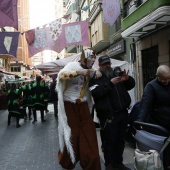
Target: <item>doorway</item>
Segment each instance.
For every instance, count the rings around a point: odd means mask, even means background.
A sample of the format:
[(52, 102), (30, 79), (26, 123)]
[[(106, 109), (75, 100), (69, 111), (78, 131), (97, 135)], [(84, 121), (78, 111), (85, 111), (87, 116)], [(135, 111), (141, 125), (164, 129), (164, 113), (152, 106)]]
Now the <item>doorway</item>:
[(153, 47), (146, 49), (142, 50), (142, 62), (143, 78), (143, 87), (145, 87), (148, 82), (152, 80), (156, 77), (156, 72), (158, 65), (158, 46), (153, 46)]

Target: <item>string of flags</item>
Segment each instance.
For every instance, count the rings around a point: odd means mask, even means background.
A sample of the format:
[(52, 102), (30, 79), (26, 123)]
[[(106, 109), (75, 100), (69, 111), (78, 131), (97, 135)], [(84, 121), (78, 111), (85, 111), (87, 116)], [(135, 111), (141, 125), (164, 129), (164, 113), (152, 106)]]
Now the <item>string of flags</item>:
[[(0, 32), (0, 54), (9, 54), (16, 57), (16, 54), (18, 43), (15, 42), (18, 41), (19, 34), (24, 35), (24, 33), (28, 44), (29, 56), (31, 57), (37, 53), (44, 50), (48, 49), (49, 50), (53, 50), (57, 52), (61, 52), (61, 50), (68, 46), (73, 45), (82, 45), (89, 46), (90, 44), (88, 36), (88, 21), (83, 21), (65, 24), (62, 24), (62, 20), (63, 18), (67, 20), (74, 11), (72, 13), (65, 15), (61, 18), (55, 20), (55, 21), (45, 24), (44, 25), (21, 33), (19, 32), (10, 32), (8, 35), (7, 32)], [(17, 0), (0, 0), (0, 27), (10, 26), (15, 28), (16, 30), (18, 29)], [(120, 14), (120, 0), (103, 0), (102, 2), (98, 1), (86, 6), (81, 9), (83, 11), (88, 11), (91, 5), (102, 4), (103, 12), (103, 18), (104, 22), (110, 24), (108, 25), (113, 26), (113, 25)]]
[(55, 21), (51, 23), (50, 23), (49, 27), (45, 27), (38, 29), (36, 29), (28, 30), (25, 34), (28, 45), (29, 55), (29, 57), (31, 57), (37, 53), (44, 50), (52, 50), (58, 52), (58, 53), (62, 51), (65, 47), (73, 45), (79, 45), (90, 46), (90, 44), (88, 34), (88, 21), (84, 20), (86, 21), (75, 22), (67, 24), (63, 24), (61, 23), (61, 19), (59, 19)]

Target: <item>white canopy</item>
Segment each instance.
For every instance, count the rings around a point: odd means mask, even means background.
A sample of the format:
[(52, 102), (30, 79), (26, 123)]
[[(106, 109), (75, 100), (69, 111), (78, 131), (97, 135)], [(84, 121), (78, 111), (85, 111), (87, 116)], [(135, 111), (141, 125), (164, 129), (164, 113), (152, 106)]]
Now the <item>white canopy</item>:
[(35, 66), (35, 68), (36, 68), (43, 72), (47, 74), (59, 72), (67, 63), (75, 61), (79, 61), (81, 54), (80, 52), (79, 54), (73, 55), (73, 56), (61, 59), (50, 62), (49, 62)]
[[(41, 71), (46, 74), (50, 74), (59, 72), (66, 64), (70, 62), (79, 61), (80, 59), (81, 53), (74, 55), (73, 56), (61, 59), (55, 61), (49, 62), (35, 66), (35, 68), (39, 69)], [(111, 63), (112, 63), (111, 67), (114, 68), (114, 67), (119, 66), (123, 69), (129, 70), (128, 69), (128, 62), (124, 61), (117, 60), (113, 59), (111, 59)], [(94, 69), (98, 69), (99, 68), (98, 64), (98, 60), (99, 56), (98, 55), (93, 66)]]

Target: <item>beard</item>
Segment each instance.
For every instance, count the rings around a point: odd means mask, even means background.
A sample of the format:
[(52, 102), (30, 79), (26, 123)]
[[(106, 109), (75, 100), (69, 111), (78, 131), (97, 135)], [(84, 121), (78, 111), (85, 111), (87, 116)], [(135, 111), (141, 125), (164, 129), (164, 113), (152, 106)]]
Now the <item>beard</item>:
[(102, 72), (103, 76), (104, 75), (108, 78), (113, 78), (114, 73), (112, 68), (110, 68), (104, 71), (99, 70)]

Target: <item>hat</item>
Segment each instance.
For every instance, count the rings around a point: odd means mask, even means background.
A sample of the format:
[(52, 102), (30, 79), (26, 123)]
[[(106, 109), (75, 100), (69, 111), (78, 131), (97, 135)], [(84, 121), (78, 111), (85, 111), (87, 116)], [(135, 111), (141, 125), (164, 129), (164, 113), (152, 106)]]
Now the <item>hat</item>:
[(95, 54), (93, 50), (89, 49), (85, 49), (84, 51), (82, 48), (82, 51), (80, 59), (82, 61), (84, 61), (86, 57), (87, 59), (90, 55), (91, 56)]
[(111, 62), (110, 57), (106, 55), (104, 56), (100, 56), (98, 60), (99, 64), (101, 64), (102, 66), (102, 64)]

